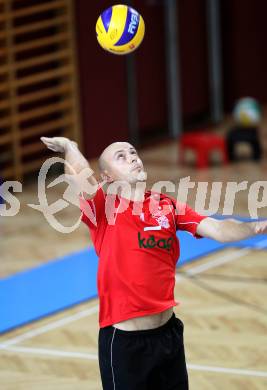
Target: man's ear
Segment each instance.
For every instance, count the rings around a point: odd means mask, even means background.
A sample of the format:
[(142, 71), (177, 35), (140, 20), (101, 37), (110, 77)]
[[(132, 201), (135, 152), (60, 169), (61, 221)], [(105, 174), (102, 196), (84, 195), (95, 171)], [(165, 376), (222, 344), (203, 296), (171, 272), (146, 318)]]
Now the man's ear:
[(109, 183), (113, 182), (113, 178), (111, 177), (107, 171), (108, 170), (105, 170), (101, 172), (101, 176), (102, 180), (108, 183)]

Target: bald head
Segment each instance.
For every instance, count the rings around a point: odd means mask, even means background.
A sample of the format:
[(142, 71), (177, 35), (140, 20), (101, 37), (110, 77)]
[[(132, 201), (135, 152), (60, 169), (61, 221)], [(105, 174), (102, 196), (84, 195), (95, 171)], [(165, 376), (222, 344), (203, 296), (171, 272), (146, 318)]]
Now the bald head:
[(138, 155), (136, 150), (130, 143), (126, 142), (116, 142), (109, 145), (101, 154), (98, 161), (100, 170), (102, 175), (107, 181), (111, 182), (115, 180), (121, 180), (126, 181), (130, 183), (134, 183), (139, 180), (143, 181), (147, 177), (144, 171), (143, 164)]
[(124, 150), (126, 148), (131, 148), (135, 150), (133, 146), (130, 144), (126, 142), (114, 142), (105, 148), (103, 152), (101, 154), (98, 161), (99, 167), (101, 172), (108, 171), (109, 168), (113, 158), (115, 154), (119, 152), (120, 150)]

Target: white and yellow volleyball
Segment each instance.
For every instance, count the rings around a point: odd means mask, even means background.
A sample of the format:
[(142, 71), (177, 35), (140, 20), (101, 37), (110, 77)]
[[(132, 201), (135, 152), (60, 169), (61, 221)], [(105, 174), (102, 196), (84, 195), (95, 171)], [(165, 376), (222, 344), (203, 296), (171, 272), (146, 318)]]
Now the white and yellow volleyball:
[(145, 31), (145, 25), (142, 16), (134, 9), (126, 5), (115, 5), (102, 12), (97, 21), (96, 26), (97, 39), (102, 48), (114, 54), (123, 55), (130, 53), (137, 49), (144, 37)]

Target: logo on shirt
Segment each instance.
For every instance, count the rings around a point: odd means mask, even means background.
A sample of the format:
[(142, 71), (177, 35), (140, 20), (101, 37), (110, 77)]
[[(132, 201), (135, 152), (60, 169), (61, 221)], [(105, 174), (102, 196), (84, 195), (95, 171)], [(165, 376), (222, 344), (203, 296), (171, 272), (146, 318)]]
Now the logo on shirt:
[(164, 228), (168, 229), (170, 226), (168, 218), (164, 215), (161, 215), (160, 213), (158, 214), (154, 214), (152, 215), (156, 220), (160, 227)]
[[(167, 230), (170, 226), (169, 221), (166, 215), (162, 214), (161, 210), (156, 212), (152, 213), (152, 219), (153, 217), (161, 228), (166, 228)], [(145, 217), (143, 211), (140, 215), (140, 220), (144, 222), (145, 221)]]
[(173, 237), (165, 238), (167, 239), (162, 238), (158, 239), (153, 235), (151, 235), (147, 238), (144, 238), (142, 237), (140, 232), (138, 232), (138, 238), (139, 248), (147, 248), (151, 249), (156, 247), (162, 249), (166, 249), (164, 250), (170, 251), (172, 244), (173, 240), (174, 241)]

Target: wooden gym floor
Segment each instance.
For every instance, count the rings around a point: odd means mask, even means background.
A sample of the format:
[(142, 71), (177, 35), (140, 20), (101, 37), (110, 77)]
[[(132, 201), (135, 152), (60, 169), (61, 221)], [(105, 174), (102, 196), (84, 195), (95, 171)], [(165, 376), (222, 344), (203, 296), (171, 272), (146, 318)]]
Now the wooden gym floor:
[[(180, 269), (174, 295), (183, 303), (174, 311), (185, 322), (185, 341), (191, 389), (203, 390), (248, 389), (265, 389), (267, 384), (267, 355), (266, 334), (267, 330), (266, 309), (266, 282), (263, 278), (264, 268), (266, 276), (266, 251), (245, 251), (241, 249), (228, 249), (204, 258)], [(1, 337), (1, 345), (6, 344), (7, 349), (0, 351), (0, 374), (1, 388), (6, 390), (43, 389), (101, 389), (98, 371), (97, 352), (97, 340), (98, 328), (97, 321), (98, 299), (89, 302), (19, 329)], [(199, 267), (206, 264), (206, 271)], [(218, 265), (218, 261), (225, 261), (223, 265)]]
[[(267, 311), (266, 304), (267, 252), (262, 250), (228, 248), (202, 258), (179, 269), (174, 296), (182, 303), (174, 311), (185, 322), (185, 343), (191, 390), (238, 390), (255, 389), (262, 390), (267, 387)], [(5, 334), (0, 337), (0, 387), (4, 390), (52, 390), (101, 389), (98, 369), (97, 352), (98, 317), (98, 300), (96, 299)], [(81, 225), (76, 232), (66, 236), (53, 230), (41, 214), (27, 206), (28, 203), (37, 203), (37, 185), (35, 181), (32, 185), (24, 185), (22, 194), (18, 195), (21, 205), (20, 213), (15, 217), (1, 219), (0, 230), (1, 260), (0, 277), (4, 277), (85, 247), (89, 241), (87, 229)], [(265, 180), (267, 164), (266, 158), (259, 164), (247, 161), (223, 167), (218, 164), (206, 170), (198, 171), (191, 167), (178, 167), (176, 161), (177, 155), (175, 142), (170, 142), (163, 145), (147, 149), (140, 152), (150, 176), (150, 184), (157, 180), (171, 180), (177, 183), (181, 177), (191, 176), (192, 181), (242, 181), (247, 180), (249, 185), (256, 180)], [(233, 214), (248, 216), (247, 199), (248, 191), (243, 191), (237, 195)], [(59, 213), (59, 217), (67, 226), (77, 219), (77, 209), (71, 206)], [(64, 186), (56, 186), (49, 194), (50, 202), (59, 198)], [(194, 207), (195, 191), (190, 189), (189, 204)], [(266, 207), (259, 211), (259, 217), (267, 217)], [(219, 213), (223, 206), (222, 198)]]

